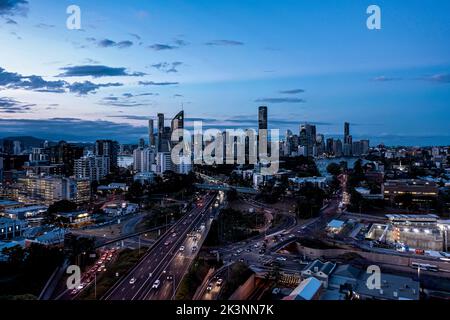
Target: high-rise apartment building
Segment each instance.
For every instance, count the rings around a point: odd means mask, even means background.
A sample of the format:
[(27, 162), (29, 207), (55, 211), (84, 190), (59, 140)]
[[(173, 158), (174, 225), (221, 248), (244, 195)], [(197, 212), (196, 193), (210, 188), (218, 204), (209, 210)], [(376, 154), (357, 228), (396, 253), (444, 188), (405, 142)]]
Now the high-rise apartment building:
[(117, 141), (107, 140), (97, 140), (95, 146), (95, 156), (104, 156), (109, 157), (109, 168), (110, 172), (116, 170), (118, 166), (118, 161), (119, 145)]

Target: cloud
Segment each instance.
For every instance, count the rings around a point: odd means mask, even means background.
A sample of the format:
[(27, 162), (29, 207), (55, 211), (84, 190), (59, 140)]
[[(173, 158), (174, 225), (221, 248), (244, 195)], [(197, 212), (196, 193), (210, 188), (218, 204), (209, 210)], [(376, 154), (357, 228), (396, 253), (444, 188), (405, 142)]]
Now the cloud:
[(288, 90), (280, 91), (281, 94), (296, 94), (303, 93), (306, 91), (302, 89), (291, 89), (293, 90)]
[(431, 76), (425, 77), (422, 79), (424, 80), (437, 83), (450, 83), (450, 73), (439, 73), (441, 74), (436, 74)]
[(139, 81), (139, 83), (137, 84), (144, 86), (164, 86), (177, 85), (180, 83), (178, 82), (163, 82), (145, 81)]
[(28, 10), (28, 0), (0, 0), (0, 16), (24, 15), (26, 15)]
[(243, 46), (244, 44), (243, 42), (232, 40), (213, 40), (206, 43), (205, 44), (205, 45), (210, 46)]
[(180, 48), (177, 46), (175, 46), (167, 44), (154, 44), (147, 47), (149, 48), (156, 51), (168, 50), (172, 50)]
[(180, 39), (176, 39), (175, 38), (174, 43), (179, 47), (187, 46), (189, 43), (187, 41)]
[(178, 61), (176, 62), (169, 63), (167, 62), (163, 62), (156, 64), (152, 65), (152, 67), (157, 69), (160, 71), (167, 73), (177, 73), (178, 71), (177, 67), (181, 66), (183, 63)]
[(384, 82), (397, 81), (401, 80), (401, 78), (391, 77), (383, 76), (380, 76), (373, 78), (372, 81), (380, 82)]
[(78, 66), (74, 66), (66, 67), (59, 69), (65, 71), (58, 76), (63, 77), (83, 77), (90, 76), (95, 78), (102, 77), (127, 76), (136, 76), (140, 77), (145, 75), (145, 73), (139, 72), (130, 73), (126, 71), (126, 68), (120, 67), (116, 68), (114, 67), (110, 67), (102, 65), (82, 65)]
[(145, 93), (135, 94), (129, 93), (125, 93), (121, 96), (128, 98), (138, 97), (149, 96), (157, 96), (160, 94), (156, 93)]
[(48, 81), (44, 80), (41, 76), (34, 75), (28, 76), (23, 76), (17, 73), (8, 72), (4, 69), (0, 67), (0, 87), (3, 87), (13, 89), (19, 89), (32, 90), (42, 92), (52, 92), (59, 93), (64, 92), (64, 89), (67, 83), (61, 80), (55, 81)]
[(54, 25), (44, 23), (40, 23), (38, 24), (34, 27), (42, 29), (48, 29), (53, 28), (56, 26)]
[(261, 99), (254, 100), (256, 101), (254, 102), (261, 103), (279, 104), (286, 103), (303, 103), (307, 102), (303, 99), (297, 98), (263, 98)]
[(18, 24), (15, 20), (8, 18), (6, 20), (6, 24), (17, 25)]
[(67, 91), (81, 95), (85, 95), (91, 93), (95, 93), (99, 88), (108, 87), (115, 87), (124, 85), (119, 83), (96, 84), (89, 81), (70, 83), (63, 80), (48, 81), (37, 75), (25, 76), (16, 73), (6, 72), (4, 69), (0, 68), (0, 88), (3, 87), (9, 89), (18, 89), (29, 90), (38, 92), (59, 93), (63, 93)]
[(129, 93), (125, 93), (120, 96), (116, 96), (112, 95), (103, 98), (98, 104), (105, 105), (109, 105), (119, 107), (132, 107), (147, 106), (152, 104), (151, 101), (142, 100), (137, 98), (152, 96), (158, 96), (158, 93), (152, 93), (146, 92), (148, 93), (139, 93), (135, 94)]
[(7, 113), (11, 114), (16, 113), (25, 113), (31, 111), (32, 107), (37, 106), (34, 104), (25, 104), (18, 101), (14, 99), (5, 97), (0, 97), (0, 113)]
[(137, 39), (137, 40), (141, 40), (141, 36), (140, 36), (137, 34), (133, 33), (129, 33), (129, 35)]
[[(104, 40), (97, 41), (96, 44), (100, 47), (104, 48), (115, 47), (121, 49), (128, 48), (132, 46), (133, 46), (133, 42), (128, 40), (117, 42), (114, 41), (109, 39), (102, 39)], [(88, 38), (91, 39), (93, 38)]]
[(96, 84), (89, 81), (84, 81), (86, 82), (76, 82), (68, 86), (70, 92), (79, 94), (80, 95), (86, 95), (90, 93), (96, 93), (97, 90), (101, 88), (110, 87), (119, 87), (124, 85), (121, 83), (116, 83)]

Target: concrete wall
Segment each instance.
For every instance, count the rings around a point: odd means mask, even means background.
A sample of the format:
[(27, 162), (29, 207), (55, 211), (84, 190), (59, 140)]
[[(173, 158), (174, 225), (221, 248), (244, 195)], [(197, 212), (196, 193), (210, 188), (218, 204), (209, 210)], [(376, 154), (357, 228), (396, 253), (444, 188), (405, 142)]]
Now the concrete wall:
[[(384, 264), (403, 267), (409, 267), (412, 262), (416, 262), (426, 264), (436, 265), (441, 269), (446, 270), (450, 269), (449, 264), (445, 262), (441, 261), (433, 260), (433, 261), (422, 259), (418, 256), (414, 257), (407, 257), (395, 255), (382, 254), (370, 252), (357, 251), (353, 250), (345, 249), (315, 249), (297, 245), (300, 253), (306, 256), (311, 259), (333, 259), (337, 258), (342, 255), (348, 253), (356, 253), (369, 261), (374, 262), (374, 264)], [(445, 273), (445, 277), (446, 276), (450, 277), (450, 273)], [(444, 276), (444, 273), (440, 273), (440, 275)]]
[(229, 300), (246, 300), (251, 293), (252, 293), (256, 286), (256, 278), (254, 274), (252, 274), (247, 281), (243, 284), (230, 296)]

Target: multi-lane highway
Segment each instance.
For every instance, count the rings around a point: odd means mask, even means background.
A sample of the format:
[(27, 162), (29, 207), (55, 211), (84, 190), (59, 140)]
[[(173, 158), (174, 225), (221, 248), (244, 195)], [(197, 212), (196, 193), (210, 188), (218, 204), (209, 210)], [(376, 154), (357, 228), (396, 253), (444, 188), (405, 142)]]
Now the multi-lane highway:
[[(181, 251), (181, 246), (185, 246), (183, 252), (193, 252), (200, 248), (193, 249), (195, 240), (193, 237), (189, 239), (188, 235), (197, 230), (203, 221), (209, 216), (210, 208), (213, 205), (216, 198), (216, 193), (204, 195), (195, 205), (194, 208), (181, 219), (164, 234), (146, 254), (137, 265), (112, 288), (107, 293), (103, 298), (107, 300), (140, 300), (152, 298), (152, 291), (158, 291), (162, 289), (167, 289), (167, 282), (172, 284), (182, 279), (176, 279), (173, 274), (170, 274), (168, 268)], [(175, 267), (178, 264), (185, 266), (182, 256), (180, 261), (175, 260)], [(192, 242), (184, 245), (187, 239)]]

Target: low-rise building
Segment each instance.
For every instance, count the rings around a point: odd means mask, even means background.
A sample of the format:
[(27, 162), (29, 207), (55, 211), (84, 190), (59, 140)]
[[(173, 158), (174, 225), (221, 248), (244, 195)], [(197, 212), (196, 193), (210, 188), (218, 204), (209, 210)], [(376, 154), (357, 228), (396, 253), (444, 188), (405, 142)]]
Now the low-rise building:
[(394, 202), (397, 196), (408, 194), (411, 195), (413, 201), (418, 202), (425, 202), (431, 199), (436, 199), (438, 195), (439, 191), (437, 184), (433, 182), (415, 179), (405, 179), (401, 180), (390, 180), (386, 181), (383, 185), (383, 191), (385, 200), (390, 200), (388, 201)]
[(4, 217), (0, 217), (0, 239), (8, 240), (9, 239), (14, 239), (21, 236), (23, 231), (27, 229), (27, 224), (23, 221), (21, 220), (8, 218)]
[(328, 288), (328, 280), (329, 276), (333, 271), (336, 266), (337, 265), (331, 262), (325, 262), (325, 263), (319, 260), (315, 260), (309, 264), (308, 265), (301, 273), (302, 278), (306, 279), (312, 277), (314, 277), (322, 282), (324, 288)]
[(314, 277), (309, 277), (301, 282), (298, 287), (293, 290), (291, 294), (282, 300), (305, 300), (309, 301), (314, 300), (319, 300), (323, 286), (323, 283)]

